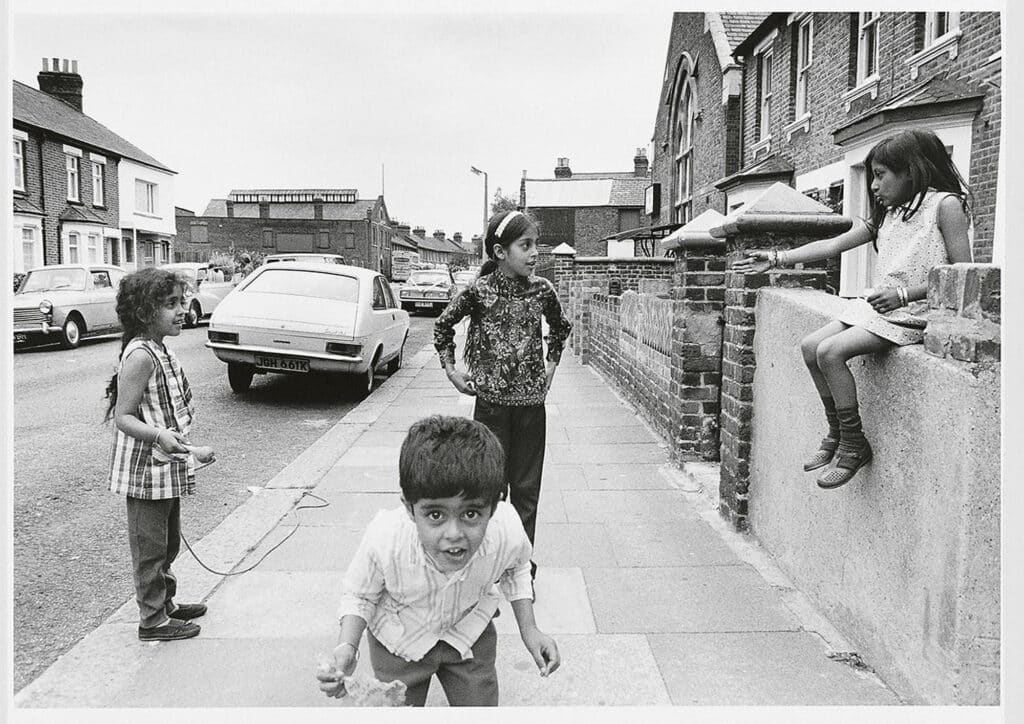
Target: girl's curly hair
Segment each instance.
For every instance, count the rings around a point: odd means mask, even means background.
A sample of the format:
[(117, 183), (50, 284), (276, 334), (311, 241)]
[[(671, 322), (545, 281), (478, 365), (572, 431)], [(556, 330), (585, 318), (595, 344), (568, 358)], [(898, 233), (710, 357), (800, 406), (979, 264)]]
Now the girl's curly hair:
[[(126, 347), (132, 339), (146, 332), (153, 321), (159, 308), (169, 296), (173, 295), (176, 289), (188, 287), (185, 279), (168, 270), (147, 267), (124, 276), (120, 282), (116, 299), (116, 312), (123, 330), (121, 348), (118, 359), (120, 361)], [(106, 397), (109, 401), (104, 421), (111, 419), (116, 404), (118, 377), (116, 372), (111, 378), (106, 388)]]

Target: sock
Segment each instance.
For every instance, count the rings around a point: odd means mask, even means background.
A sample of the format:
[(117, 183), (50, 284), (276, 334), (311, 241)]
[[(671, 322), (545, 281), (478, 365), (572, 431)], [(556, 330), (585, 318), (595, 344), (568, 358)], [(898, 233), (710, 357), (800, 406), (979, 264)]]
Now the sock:
[(825, 414), (829, 430), (827, 437), (837, 440), (841, 438), (839, 421), (837, 414), (834, 398), (822, 396), (821, 399), (825, 409)]
[(858, 405), (845, 408), (836, 408), (836, 415), (838, 419), (840, 430), (840, 449), (849, 452), (859, 451), (867, 446), (868, 442), (862, 431), (862, 425)]

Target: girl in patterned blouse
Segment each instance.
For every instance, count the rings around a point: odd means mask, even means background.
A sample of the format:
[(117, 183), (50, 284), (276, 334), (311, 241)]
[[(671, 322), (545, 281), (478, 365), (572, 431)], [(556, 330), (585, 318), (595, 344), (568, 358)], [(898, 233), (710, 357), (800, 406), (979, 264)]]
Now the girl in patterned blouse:
[(190, 446), (187, 437), (194, 414), (190, 387), (174, 353), (162, 343), (166, 336), (179, 336), (186, 317), (185, 281), (166, 270), (146, 268), (123, 277), (117, 295), (116, 310), (124, 332), (118, 370), (107, 387), (108, 407), (105, 420), (113, 418), (116, 426), (109, 479), (109, 490), (126, 496), (129, 541), (140, 620), (138, 635), (141, 640), (174, 640), (194, 637), (201, 629), (189, 620), (205, 614), (205, 604), (175, 604), (176, 580), (169, 569), (178, 552), (180, 543), (180, 496), (194, 493), (194, 464), (214, 462), (213, 448)]
[[(546, 428), (545, 399), (571, 326), (564, 316), (552, 283), (536, 275), (538, 227), (532, 216), (519, 211), (496, 213), (489, 221), (484, 245), (489, 258), (476, 280), (453, 300), (435, 323), (435, 346), (450, 381), (462, 394), (475, 395), (474, 419), (487, 425), (500, 440), (506, 454), (506, 478), (509, 500), (520, 516), (529, 539), (533, 543), (544, 456)], [(467, 374), (455, 368), (455, 325), (466, 316), (470, 317), (464, 357), (469, 369)], [(542, 318), (547, 321), (549, 331), (546, 357), (542, 335)], [(535, 575), (536, 566), (531, 563), (531, 573)]]
[(872, 201), (870, 218), (835, 238), (816, 241), (793, 250), (752, 251), (732, 267), (738, 271), (761, 273), (773, 266), (818, 261), (872, 241), (878, 253), (874, 290), (866, 290), (866, 298), (852, 299), (840, 317), (804, 338), (801, 343), (803, 357), (824, 406), (829, 429), (818, 450), (804, 465), (805, 472), (827, 467), (836, 456), (836, 466), (819, 475), (817, 486), (827, 489), (845, 485), (872, 457), (872, 450), (862, 431), (855, 382), (846, 364), (852, 357), (890, 350), (893, 346), (917, 343), (923, 339), (923, 320), (919, 315), (926, 306), (928, 272), (934, 266), (971, 261), (967, 196), (969, 192), (940, 139), (931, 131), (909, 130), (883, 140), (872, 148), (865, 161), (867, 188)]

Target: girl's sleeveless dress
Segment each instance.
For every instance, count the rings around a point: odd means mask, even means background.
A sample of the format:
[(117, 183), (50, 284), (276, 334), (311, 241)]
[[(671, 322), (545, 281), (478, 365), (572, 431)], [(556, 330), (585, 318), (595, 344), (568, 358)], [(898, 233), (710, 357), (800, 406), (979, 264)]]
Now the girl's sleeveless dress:
[[(942, 199), (951, 194), (929, 190), (918, 209), (910, 219), (903, 221), (901, 209), (891, 209), (886, 213), (877, 235), (876, 289), (914, 286), (927, 283), (929, 270), (935, 266), (949, 264), (945, 243), (937, 222), (938, 207)], [(897, 345), (921, 343), (924, 332), (921, 316), (927, 309), (927, 300), (919, 300), (884, 315), (877, 314), (865, 299), (858, 298), (851, 301), (837, 321), (862, 328)]]
[[(142, 499), (165, 499), (195, 494), (194, 460), (192, 456), (155, 457), (153, 453), (155, 443), (138, 439), (125, 434), (115, 427), (114, 442), (112, 446), (109, 491)], [(157, 428), (174, 430), (185, 435), (189, 433), (194, 415), (192, 396), (188, 381), (174, 353), (168, 348), (151, 340), (133, 338), (125, 348), (118, 367), (119, 375), (124, 361), (136, 349), (143, 349), (152, 357), (154, 366), (137, 414), (142, 421)]]

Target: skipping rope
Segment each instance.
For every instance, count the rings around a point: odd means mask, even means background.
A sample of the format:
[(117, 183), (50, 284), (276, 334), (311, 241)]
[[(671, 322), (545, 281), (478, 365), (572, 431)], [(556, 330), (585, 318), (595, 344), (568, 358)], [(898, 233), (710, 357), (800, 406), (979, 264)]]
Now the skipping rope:
[[(179, 533), (181, 538), (188, 550), (202, 568), (217, 575), (224, 576), (232, 576), (246, 573), (254, 569), (273, 552), (291, 537), (297, 530), (299, 526), (299, 521), (296, 516), (295, 524), (290, 532), (280, 541), (271, 548), (252, 565), (242, 570), (227, 572), (216, 571), (205, 564), (191, 547), (183, 532)], [(326, 500), (308, 491), (304, 491), (298, 502), (300, 502), (308, 496), (322, 502), (317, 505), (297, 505), (290, 510), (288, 514), (293, 514), (297, 511), (303, 509), (315, 509), (328, 507), (330, 503)]]

